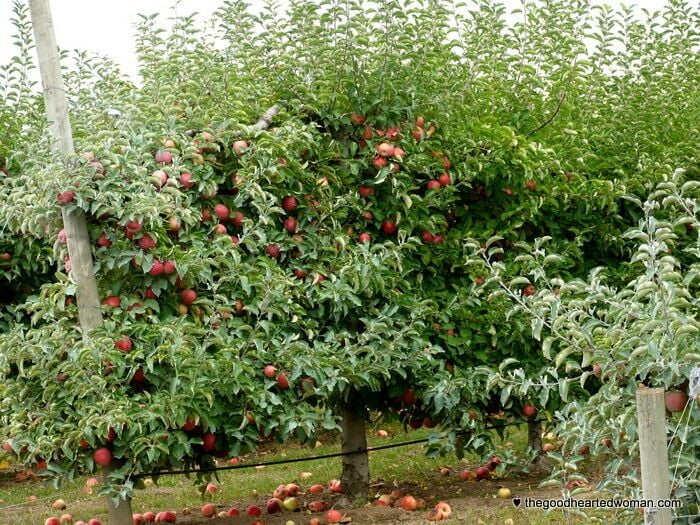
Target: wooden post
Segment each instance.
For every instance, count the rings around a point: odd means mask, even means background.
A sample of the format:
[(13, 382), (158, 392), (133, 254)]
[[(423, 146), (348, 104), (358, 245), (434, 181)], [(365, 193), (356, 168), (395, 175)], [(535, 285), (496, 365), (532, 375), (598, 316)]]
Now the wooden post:
[[(669, 469), (667, 452), (664, 390), (660, 388), (639, 388), (636, 393), (642, 481), (643, 499), (657, 501), (670, 498), (670, 488)], [(645, 525), (672, 525), (672, 514), (671, 509), (659, 508), (647, 508), (645, 512)]]
[[(74, 155), (74, 147), (66, 94), (60, 66), (60, 58), (49, 4), (49, 0), (30, 0), (29, 4), (38, 57), (47, 117), (51, 127), (54, 149), (61, 152), (69, 172), (73, 166), (71, 159)], [(67, 245), (72, 267), (71, 275), (77, 286), (76, 297), (80, 324), (84, 339), (88, 338), (92, 330), (101, 326), (103, 322), (96, 279), (93, 272), (92, 252), (88, 234), (86, 217), (81, 210), (68, 211), (63, 207), (62, 216), (67, 236)], [(133, 521), (130, 500), (121, 500), (116, 504), (109, 498), (107, 502), (111, 525), (132, 525)], [(108, 477), (109, 470), (105, 469), (102, 473)]]
[[(369, 494), (369, 469), (368, 454), (366, 452), (342, 456), (342, 470), (341, 485), (343, 489), (343, 493), (351, 503), (357, 500), (366, 500)], [(342, 432), (342, 452), (347, 453), (367, 448), (366, 431), (366, 421), (362, 414), (358, 414), (351, 406), (343, 407), (341, 424)]]
[(542, 442), (542, 423), (538, 420), (527, 422), (528, 432), (528, 447), (536, 451), (538, 456), (533, 461), (535, 464), (543, 459)]

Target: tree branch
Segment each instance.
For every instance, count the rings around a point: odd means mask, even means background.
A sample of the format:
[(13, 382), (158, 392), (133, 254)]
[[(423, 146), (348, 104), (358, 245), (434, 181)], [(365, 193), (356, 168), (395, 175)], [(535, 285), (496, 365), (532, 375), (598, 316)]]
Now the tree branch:
[(527, 134), (526, 137), (530, 137), (543, 129), (552, 122), (559, 112), (561, 108), (563, 102), (566, 96), (566, 92), (563, 92), (560, 97), (556, 107), (552, 115), (544, 122), (539, 126), (532, 131)]

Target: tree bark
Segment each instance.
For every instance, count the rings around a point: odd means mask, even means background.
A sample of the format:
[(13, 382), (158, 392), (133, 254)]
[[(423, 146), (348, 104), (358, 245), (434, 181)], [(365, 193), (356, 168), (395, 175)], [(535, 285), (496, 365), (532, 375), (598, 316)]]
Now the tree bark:
[(345, 497), (351, 502), (368, 499), (369, 493), (369, 468), (368, 455), (366, 451), (367, 446), (366, 431), (366, 421), (363, 415), (358, 413), (350, 407), (344, 407), (342, 411), (342, 453), (348, 453), (361, 451), (365, 452), (347, 455), (342, 457), (342, 473), (341, 484)]
[(538, 456), (535, 460), (536, 463), (542, 456), (542, 425), (540, 421), (528, 421), (528, 447), (537, 451)]
[[(49, 2), (48, 0), (30, 0), (29, 4), (38, 58), (47, 115), (53, 139), (52, 147), (61, 154), (69, 172), (73, 166), (74, 147), (66, 94), (60, 66), (60, 59)], [(101, 326), (103, 322), (96, 279), (94, 275), (91, 245), (89, 241), (86, 218), (83, 212), (79, 210), (68, 211), (64, 208), (61, 212), (67, 236), (67, 245), (72, 267), (71, 275), (77, 286), (76, 299), (83, 338), (87, 340), (92, 330)], [(130, 500), (120, 500), (116, 505), (109, 497), (107, 501), (111, 525), (133, 525)]]

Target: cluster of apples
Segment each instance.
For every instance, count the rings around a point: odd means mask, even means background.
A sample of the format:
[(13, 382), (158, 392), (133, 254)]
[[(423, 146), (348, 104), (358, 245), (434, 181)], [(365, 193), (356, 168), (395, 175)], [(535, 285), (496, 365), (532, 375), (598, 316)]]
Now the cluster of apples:
[[(65, 513), (59, 517), (50, 517), (45, 520), (44, 525), (102, 525), (102, 522), (96, 518), (93, 518), (86, 522), (82, 520), (74, 521), (72, 515), (68, 513)], [(55, 510), (59, 510), (63, 511), (68, 507), (63, 499), (57, 499), (52, 504), (52, 508)]]
[[(478, 481), (488, 479), (491, 475), (501, 463), (501, 459), (497, 456), (493, 456), (485, 465), (482, 465), (473, 470), (467, 469), (460, 472), (459, 477), (465, 481), (470, 481), (474, 480)], [(449, 469), (443, 467), (439, 472), (444, 476), (449, 475)]]
[(416, 498), (409, 494), (404, 495), (398, 490), (394, 490), (389, 494), (383, 494), (378, 496), (374, 504), (375, 506), (392, 507), (400, 508), (409, 511), (413, 511), (425, 508), (425, 500), (421, 498)]

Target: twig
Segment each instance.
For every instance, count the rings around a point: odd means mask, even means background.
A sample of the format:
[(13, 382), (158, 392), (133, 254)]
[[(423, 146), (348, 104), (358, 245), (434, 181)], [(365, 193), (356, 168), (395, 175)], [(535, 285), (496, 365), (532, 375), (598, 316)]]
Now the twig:
[(556, 107), (552, 115), (544, 122), (539, 126), (532, 131), (527, 134), (526, 137), (529, 137), (540, 131), (552, 122), (559, 112), (561, 108), (563, 102), (566, 96), (566, 92), (563, 92), (560, 97)]

